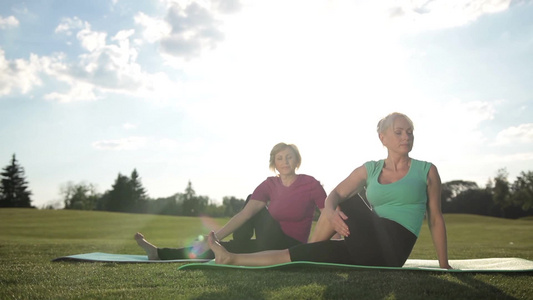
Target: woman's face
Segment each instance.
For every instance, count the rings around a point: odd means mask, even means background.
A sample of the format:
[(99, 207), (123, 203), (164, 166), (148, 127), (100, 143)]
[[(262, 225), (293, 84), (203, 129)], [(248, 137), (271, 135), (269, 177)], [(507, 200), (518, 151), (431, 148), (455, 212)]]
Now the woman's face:
[(280, 175), (290, 175), (295, 174), (296, 167), (297, 163), (296, 156), (291, 148), (285, 148), (277, 153), (275, 156), (275, 167), (277, 171), (278, 171)]
[(409, 122), (403, 117), (397, 117), (394, 121), (391, 127), (386, 130), (383, 134), (380, 134), (380, 138), (384, 146), (390, 151), (401, 154), (408, 154), (412, 149), (414, 141), (413, 129)]

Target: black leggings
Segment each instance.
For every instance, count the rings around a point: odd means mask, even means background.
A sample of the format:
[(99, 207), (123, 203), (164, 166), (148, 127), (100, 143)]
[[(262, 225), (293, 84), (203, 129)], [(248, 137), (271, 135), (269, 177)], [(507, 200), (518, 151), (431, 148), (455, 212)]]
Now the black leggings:
[(380, 217), (367, 207), (361, 196), (357, 195), (340, 203), (340, 209), (349, 217), (345, 221), (349, 228), (350, 235), (343, 240), (329, 240), (310, 244), (298, 245), (289, 249), (291, 261), (309, 261), (359, 265), (401, 267), (409, 256), (417, 238), (414, 234), (396, 222)]
[[(235, 253), (250, 253), (267, 250), (277, 250), (286, 249), (301, 244), (301, 242), (285, 234), (281, 228), (280, 224), (272, 217), (265, 207), (262, 210), (240, 227), (233, 233), (233, 240), (225, 242), (219, 242), (229, 251)], [(205, 258), (212, 259), (215, 257), (213, 252), (209, 250), (203, 253), (194, 253), (193, 247), (187, 247), (183, 248), (158, 248), (158, 255), (161, 260), (183, 259), (196, 258)], [(251, 239), (255, 231), (256, 239)], [(245, 205), (249, 202), (250, 197), (249, 195)]]

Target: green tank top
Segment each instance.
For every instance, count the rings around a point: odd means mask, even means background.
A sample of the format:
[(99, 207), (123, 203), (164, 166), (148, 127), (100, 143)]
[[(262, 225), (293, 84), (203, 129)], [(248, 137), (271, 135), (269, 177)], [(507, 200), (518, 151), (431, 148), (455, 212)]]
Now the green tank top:
[(427, 196), (427, 176), (432, 163), (411, 159), (411, 164), (408, 172), (402, 179), (390, 184), (379, 184), (378, 179), (384, 165), (384, 160), (366, 162), (365, 165), (367, 172), (367, 183), (366, 191), (368, 200), (373, 207), (378, 216), (389, 219), (398, 223), (410, 231), (418, 237), (420, 232), (426, 210)]

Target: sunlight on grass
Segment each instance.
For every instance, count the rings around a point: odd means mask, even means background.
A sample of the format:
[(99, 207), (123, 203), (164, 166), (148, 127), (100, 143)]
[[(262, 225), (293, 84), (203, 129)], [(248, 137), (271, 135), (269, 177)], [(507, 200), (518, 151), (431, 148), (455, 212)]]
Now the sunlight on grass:
[[(207, 270), (195, 271), (178, 271), (179, 264), (135, 264), (50, 262), (55, 257), (92, 252), (144, 254), (133, 239), (133, 233), (140, 231), (155, 244), (164, 247), (184, 246), (199, 235), (207, 234), (212, 227), (224, 224), (228, 219), (211, 219), (85, 211), (54, 211), (27, 209), (0, 209), (0, 293), (4, 299), (59, 299), (64, 298), (113, 299), (191, 299), (288, 299), (448, 299), (529, 299), (533, 293), (530, 273), (490, 274), (450, 274), (419, 272), (373, 270), (301, 269), (282, 271)], [(466, 215), (445, 215), (449, 238), (450, 259), (497, 257), (518, 257), (533, 260), (533, 220), (509, 220)], [(410, 258), (437, 259), (426, 223)]]
[(279, 289), (273, 290), (266, 294), (267, 298), (292, 299), (304, 299), (306, 295), (310, 295), (308, 294), (314, 295), (319, 298), (322, 298), (327, 287), (323, 285), (315, 283), (304, 285), (300, 285), (296, 287), (292, 286), (293, 287), (286, 287)]

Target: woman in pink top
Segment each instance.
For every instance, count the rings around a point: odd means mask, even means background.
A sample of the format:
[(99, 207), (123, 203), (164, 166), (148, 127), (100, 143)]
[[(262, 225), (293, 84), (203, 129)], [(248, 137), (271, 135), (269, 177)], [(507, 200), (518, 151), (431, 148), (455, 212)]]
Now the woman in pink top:
[[(235, 253), (248, 253), (267, 250), (285, 249), (298, 244), (306, 243), (309, 236), (314, 214), (316, 208), (322, 211), (326, 194), (319, 181), (311, 176), (295, 173), (301, 163), (301, 158), (298, 148), (292, 144), (279, 143), (272, 148), (270, 155), (270, 170), (277, 172), (277, 176), (269, 177), (258, 186), (248, 198), (244, 208), (215, 233), (216, 237), (221, 240), (233, 233), (233, 240), (226, 242), (221, 242), (227, 249)], [(196, 243), (192, 247), (178, 248), (159, 248), (145, 240), (141, 233), (136, 233), (135, 240), (144, 249), (151, 260), (162, 260), (196, 258), (214, 258), (214, 254), (209, 248), (205, 239)], [(256, 238), (251, 240), (254, 229)]]

